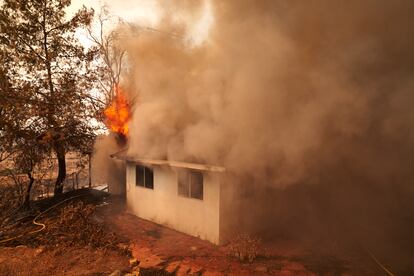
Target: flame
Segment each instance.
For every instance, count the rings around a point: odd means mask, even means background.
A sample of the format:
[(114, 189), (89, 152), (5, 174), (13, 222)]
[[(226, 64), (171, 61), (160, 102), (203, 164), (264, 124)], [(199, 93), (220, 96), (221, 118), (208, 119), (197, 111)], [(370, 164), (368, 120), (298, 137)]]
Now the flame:
[(105, 109), (104, 113), (106, 117), (106, 124), (109, 129), (114, 132), (127, 136), (129, 130), (128, 126), (128, 122), (131, 118), (130, 106), (126, 97), (123, 91), (119, 87), (115, 87), (115, 96), (110, 106)]

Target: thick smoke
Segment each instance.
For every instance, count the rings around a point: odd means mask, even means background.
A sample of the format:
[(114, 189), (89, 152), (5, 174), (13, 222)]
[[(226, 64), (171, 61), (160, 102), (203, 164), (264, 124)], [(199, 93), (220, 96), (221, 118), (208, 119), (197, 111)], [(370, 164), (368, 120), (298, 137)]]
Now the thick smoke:
[[(332, 235), (345, 233), (372, 246), (380, 244), (399, 258), (413, 252), (414, 241), (409, 232), (413, 230), (414, 156), (414, 113), (412, 109), (414, 102), (414, 38), (412, 34), (414, 2), (401, 0), (332, 1), (328, 0), (304, 1), (278, 1), (218, 0), (211, 3), (215, 21), (205, 42), (194, 47), (186, 34), (196, 22), (175, 20), (167, 16), (158, 28), (164, 32), (150, 32), (142, 34), (130, 44), (130, 56), (134, 62), (132, 92), (137, 99), (132, 121), (129, 154), (163, 159), (192, 161), (225, 166), (232, 175), (234, 182), (243, 182), (252, 189), (251, 194), (268, 196), (262, 202), (266, 208), (245, 219), (266, 218), (267, 224), (257, 222), (258, 228), (285, 230), (291, 235)], [(169, 4), (166, 14), (180, 13), (194, 15), (182, 17), (197, 20), (203, 10), (198, 1), (180, 1), (179, 5)]]
[[(176, 29), (160, 27), (165, 33), (148, 33), (141, 35), (134, 45), (136, 94), (139, 102), (134, 112), (130, 152), (139, 155), (177, 160), (194, 160), (224, 165), (231, 170), (268, 180), (274, 185), (285, 186), (307, 178), (310, 172), (323, 168), (344, 158), (368, 172), (380, 165), (381, 178), (393, 169), (404, 170), (399, 163), (412, 154), (413, 122), (414, 117), (410, 109), (414, 96), (411, 92), (414, 85), (411, 77), (414, 67), (412, 50), (414, 42), (410, 38), (412, 22), (409, 10), (412, 5), (406, 1), (379, 1), (375, 0), (338, 5), (330, 1), (318, 1), (310, 3), (291, 1), (263, 1), (259, 4), (248, 1), (218, 1), (214, 4), (215, 22), (208, 39), (202, 46), (192, 47), (185, 41), (185, 25), (175, 24)], [(194, 7), (194, 1), (180, 2), (182, 7), (200, 12), (200, 6)], [(170, 18), (166, 18), (168, 25), (173, 25)]]
[(114, 195), (124, 195), (126, 187), (125, 182), (126, 175), (125, 174), (125, 166), (124, 162), (111, 158), (111, 155), (118, 152), (122, 149), (117, 141), (116, 134), (110, 134), (108, 135), (102, 135), (97, 138), (94, 145), (94, 152), (92, 156), (92, 181), (96, 187), (96, 185), (107, 185), (110, 193)]

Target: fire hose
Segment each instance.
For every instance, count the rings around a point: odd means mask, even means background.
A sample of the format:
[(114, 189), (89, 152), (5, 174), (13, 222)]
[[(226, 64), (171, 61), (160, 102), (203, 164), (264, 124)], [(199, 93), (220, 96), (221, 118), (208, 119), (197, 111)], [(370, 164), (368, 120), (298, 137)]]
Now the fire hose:
[(391, 276), (395, 276), (395, 274), (393, 273), (380, 262), (375, 256), (374, 254), (367, 249), (365, 249), (368, 254), (373, 261), (387, 274), (385, 275)]
[(38, 214), (32, 221), (33, 224), (39, 226), (40, 226), (40, 228), (32, 231), (21, 234), (17, 236), (5, 239), (0, 241), (0, 244), (8, 242), (19, 238), (24, 236), (34, 234), (43, 231), (46, 227), (47, 226), (43, 223), (37, 221), (41, 216), (45, 214), (51, 210), (64, 203), (70, 200), (83, 196), (88, 195), (86, 194), (81, 194), (83, 195), (79, 195), (68, 198), (53, 205), (44, 211)]

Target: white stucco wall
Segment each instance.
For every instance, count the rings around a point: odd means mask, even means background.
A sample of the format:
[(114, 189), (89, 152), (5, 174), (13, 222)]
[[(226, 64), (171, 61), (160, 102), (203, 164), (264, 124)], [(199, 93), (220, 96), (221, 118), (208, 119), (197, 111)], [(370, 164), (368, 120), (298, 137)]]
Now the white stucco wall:
[(177, 174), (175, 170), (168, 167), (152, 167), (154, 174), (154, 190), (135, 185), (135, 163), (128, 162), (126, 172), (126, 187), (127, 203), (129, 211), (140, 217), (166, 226), (181, 232), (201, 238), (217, 244), (220, 242), (219, 224), (220, 220), (220, 178), (218, 173), (204, 173), (204, 185), (203, 200), (189, 198), (183, 197), (178, 195), (177, 178)]

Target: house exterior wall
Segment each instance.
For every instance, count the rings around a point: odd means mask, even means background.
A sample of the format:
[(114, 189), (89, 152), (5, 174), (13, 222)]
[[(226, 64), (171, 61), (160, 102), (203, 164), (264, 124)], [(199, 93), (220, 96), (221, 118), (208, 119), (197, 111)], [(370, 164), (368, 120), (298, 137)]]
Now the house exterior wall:
[(183, 197), (178, 195), (177, 173), (174, 169), (167, 167), (160, 167), (156, 166), (152, 167), (154, 174), (154, 190), (135, 185), (135, 168), (136, 164), (128, 161), (126, 171), (126, 189), (127, 205), (130, 212), (140, 217), (166, 226), (181, 232), (198, 237), (202, 239), (210, 241), (216, 244), (220, 243), (220, 188), (219, 175), (215, 173), (203, 173), (203, 200)]

